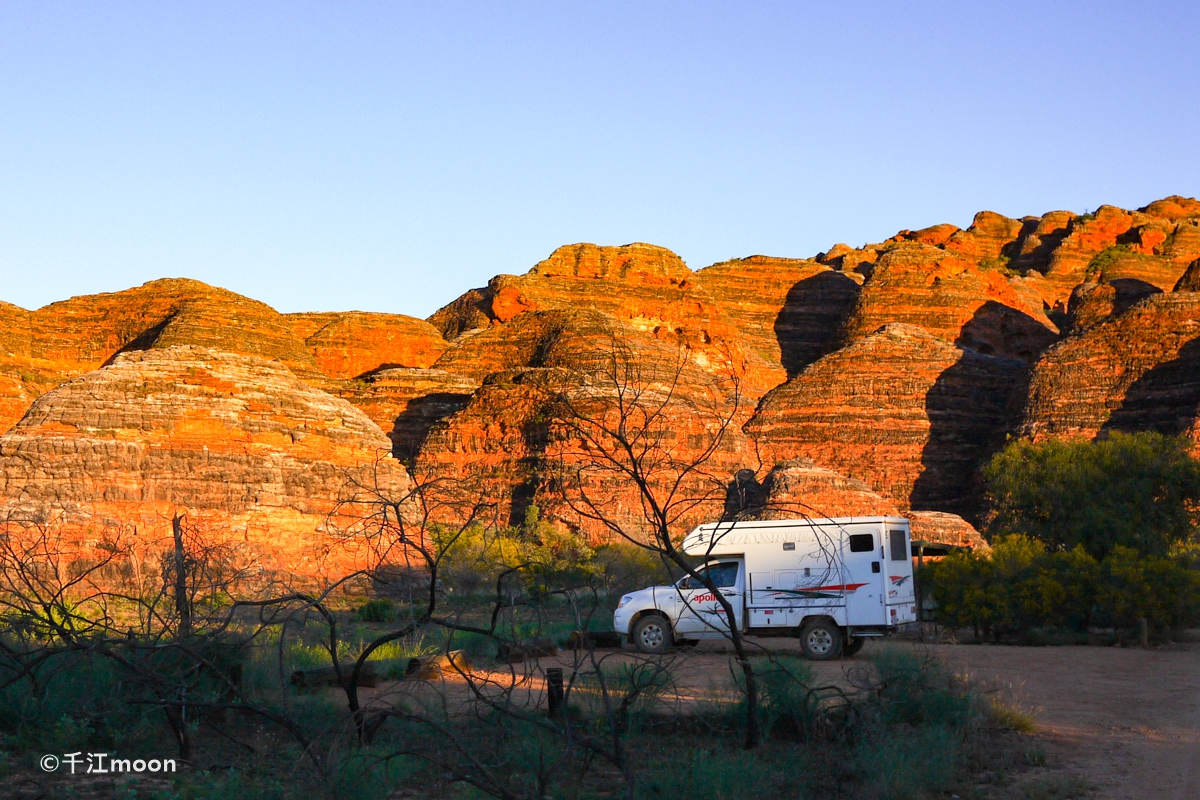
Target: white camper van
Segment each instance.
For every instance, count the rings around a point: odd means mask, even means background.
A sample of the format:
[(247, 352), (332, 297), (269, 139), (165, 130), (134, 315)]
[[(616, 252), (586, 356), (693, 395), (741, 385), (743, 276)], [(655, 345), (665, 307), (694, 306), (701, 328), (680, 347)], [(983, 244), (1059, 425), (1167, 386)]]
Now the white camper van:
[[(857, 652), (866, 637), (884, 636), (917, 619), (908, 519), (894, 517), (853, 517), (849, 518), (746, 521), (702, 525), (686, 536), (681, 549), (689, 555), (706, 559), (703, 568), (732, 606), (738, 630), (753, 636), (799, 635), (804, 653), (812, 659), (831, 659)], [(615, 631), (629, 637), (641, 652), (661, 653), (675, 643), (692, 643), (702, 639), (728, 637), (729, 623), (714, 595), (698, 581), (687, 575), (672, 586), (654, 586), (622, 597), (614, 616)]]

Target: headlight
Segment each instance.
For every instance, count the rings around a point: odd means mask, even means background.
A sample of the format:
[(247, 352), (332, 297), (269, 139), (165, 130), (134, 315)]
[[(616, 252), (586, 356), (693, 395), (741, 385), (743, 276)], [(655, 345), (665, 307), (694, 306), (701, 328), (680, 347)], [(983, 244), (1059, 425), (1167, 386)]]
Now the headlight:
[(622, 597), (618, 605), (618, 609), (623, 607), (629, 603), (631, 599), (631, 595), (627, 595)]

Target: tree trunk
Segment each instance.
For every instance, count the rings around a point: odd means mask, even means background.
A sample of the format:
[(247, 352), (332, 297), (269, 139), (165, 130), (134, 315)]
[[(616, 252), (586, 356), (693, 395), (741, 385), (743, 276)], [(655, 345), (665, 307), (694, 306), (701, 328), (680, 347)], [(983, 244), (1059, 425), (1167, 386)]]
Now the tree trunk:
[(191, 632), (191, 612), (187, 588), (187, 563), (182, 534), (182, 517), (176, 513), (172, 522), (174, 540), (175, 604), (180, 617), (179, 630), (179, 638), (187, 638)]

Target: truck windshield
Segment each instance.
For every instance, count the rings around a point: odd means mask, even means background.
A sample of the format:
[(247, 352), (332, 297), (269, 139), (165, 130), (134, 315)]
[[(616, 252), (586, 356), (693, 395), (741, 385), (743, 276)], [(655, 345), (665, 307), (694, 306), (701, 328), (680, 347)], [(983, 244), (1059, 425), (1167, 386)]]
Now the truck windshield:
[[(735, 562), (726, 562), (717, 564), (710, 564), (699, 572), (703, 574), (707, 574), (718, 588), (727, 588), (736, 586), (739, 564)], [(694, 589), (705, 588), (702, 582), (686, 575), (678, 584), (681, 589)]]

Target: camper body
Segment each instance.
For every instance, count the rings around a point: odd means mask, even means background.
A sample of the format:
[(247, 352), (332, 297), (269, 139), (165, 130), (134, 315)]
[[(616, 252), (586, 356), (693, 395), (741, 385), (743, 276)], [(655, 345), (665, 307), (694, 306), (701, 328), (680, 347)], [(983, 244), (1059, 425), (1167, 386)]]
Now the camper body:
[[(825, 659), (856, 652), (865, 637), (883, 636), (917, 620), (908, 519), (896, 517), (854, 517), (850, 518), (757, 521), (704, 524), (686, 536), (681, 549), (690, 556), (705, 558), (703, 568), (733, 608), (733, 624), (746, 635), (799, 635), (804, 652), (811, 658)], [(698, 580), (687, 575), (673, 585), (652, 587), (624, 596), (614, 616), (615, 631), (627, 636), (642, 652), (660, 652), (673, 644), (729, 636), (729, 622), (716, 596)]]

